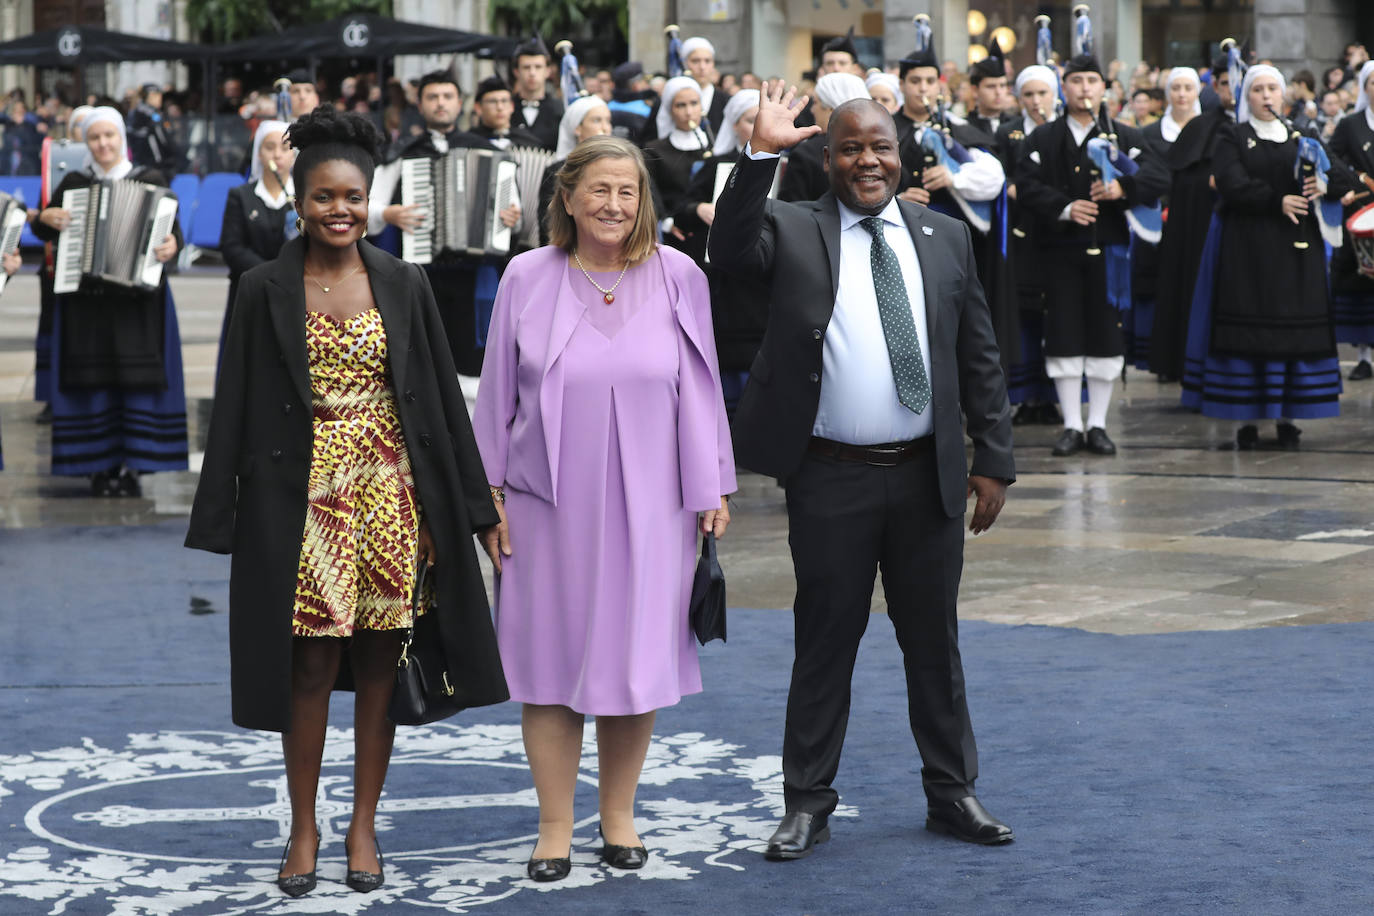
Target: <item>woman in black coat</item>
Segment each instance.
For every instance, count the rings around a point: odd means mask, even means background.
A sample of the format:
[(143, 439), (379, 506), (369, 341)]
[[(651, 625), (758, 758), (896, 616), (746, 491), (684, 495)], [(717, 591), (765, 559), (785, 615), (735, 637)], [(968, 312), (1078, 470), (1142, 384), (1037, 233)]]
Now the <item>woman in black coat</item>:
[(293, 188), (290, 173), (296, 152), (283, 141), (288, 125), (285, 121), (268, 120), (262, 122), (255, 133), (249, 182), (230, 190), (226, 201), (220, 237), (220, 250), (229, 272), (230, 285), (221, 335), (221, 351), (229, 327), (239, 279), (248, 269), (276, 258), (287, 238), (294, 237)]
[[(466, 706), (500, 703), (508, 698), (472, 535), (498, 522), (434, 298), (423, 271), (362, 242), (367, 222), (367, 200), (379, 139), (369, 120), (323, 107), (295, 122), (288, 137), (299, 152), (293, 171), (302, 213), (301, 237), (286, 244), (278, 258), (243, 275), (219, 375), (201, 478), (192, 509), (186, 546), (231, 554), (230, 649), (234, 722), (244, 727), (281, 731), (292, 805), (292, 829), (277, 883), (294, 897), (313, 889), (319, 841), (314, 806), (332, 688), (355, 688), (355, 784), (353, 817), (345, 843), (351, 888), (372, 891), (384, 882), (374, 822), (395, 726), (386, 718), (416, 568), (427, 559), (435, 589), (426, 612), (436, 614), (448, 672)], [(349, 420), (366, 409), (365, 423)]]

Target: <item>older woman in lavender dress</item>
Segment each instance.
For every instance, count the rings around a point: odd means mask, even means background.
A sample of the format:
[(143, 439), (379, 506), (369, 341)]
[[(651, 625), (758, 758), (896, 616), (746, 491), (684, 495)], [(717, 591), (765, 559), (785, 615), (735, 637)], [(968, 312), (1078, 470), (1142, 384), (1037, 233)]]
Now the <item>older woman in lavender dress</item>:
[(487, 549), (497, 558), (496, 619), (501, 656), (512, 698), (523, 703), (524, 740), (540, 805), (539, 840), (526, 870), (534, 881), (561, 880), (570, 870), (574, 794), (585, 715), (596, 716), (603, 861), (617, 868), (639, 868), (648, 857), (633, 824), (633, 801), (657, 711), (702, 688), (687, 611), (699, 528), (722, 535), (729, 521), (724, 495), (736, 489), (733, 459), (714, 346), (707, 279), (686, 255), (656, 245), (648, 176), (639, 149), (614, 137), (593, 137), (579, 144), (564, 164), (549, 212), (551, 244), (511, 260), (497, 294), (473, 424), (502, 521)]

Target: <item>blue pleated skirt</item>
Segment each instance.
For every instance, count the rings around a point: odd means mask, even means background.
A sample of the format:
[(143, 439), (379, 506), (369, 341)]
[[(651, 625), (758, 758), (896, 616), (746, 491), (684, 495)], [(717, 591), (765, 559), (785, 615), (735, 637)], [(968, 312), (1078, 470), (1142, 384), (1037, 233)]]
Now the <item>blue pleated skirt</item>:
[(1056, 403), (1057, 393), (1052, 381), (1046, 374), (1043, 347), (1043, 314), (1037, 311), (1021, 310), (1020, 315), (1020, 353), (1009, 365), (1007, 382), (1009, 402), (1014, 405), (1025, 403)]
[(1336, 342), (1360, 345), (1374, 344), (1374, 294), (1366, 294), (1332, 293), (1332, 313)]
[(1342, 382), (1339, 364), (1335, 355), (1315, 360), (1268, 360), (1218, 356), (1210, 353), (1211, 314), (1221, 239), (1221, 218), (1214, 214), (1204, 247), (1190, 315), (1181, 399), (1182, 405), (1212, 418), (1239, 421), (1286, 418), (1313, 419), (1338, 416)]
[[(171, 290), (164, 286), (164, 361), (167, 385), (162, 389), (91, 388), (64, 390), (60, 384), (53, 384), (50, 397), (53, 411), (51, 471), (57, 476), (82, 476), (123, 468), (141, 472), (184, 470), (188, 467), (187, 414), (180, 337)], [(52, 343), (54, 381), (60, 377), (62, 297), (58, 297), (54, 312)]]

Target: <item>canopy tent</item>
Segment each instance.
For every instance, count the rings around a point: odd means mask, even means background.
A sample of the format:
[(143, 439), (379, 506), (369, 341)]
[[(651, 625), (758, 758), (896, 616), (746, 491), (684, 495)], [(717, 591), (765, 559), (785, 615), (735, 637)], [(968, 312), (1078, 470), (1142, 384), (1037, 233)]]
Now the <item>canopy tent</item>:
[(158, 60), (202, 60), (207, 51), (206, 46), (111, 31), (91, 26), (68, 26), (38, 32), (0, 43), (0, 61), (7, 65), (24, 66), (78, 68), (87, 64)]
[(220, 61), (253, 60), (339, 58), (385, 58), (406, 54), (442, 54), (471, 53), (480, 57), (501, 59), (511, 56), (521, 39), (487, 35), (358, 13), (341, 17), (323, 23), (304, 25), (219, 46), (213, 52)]

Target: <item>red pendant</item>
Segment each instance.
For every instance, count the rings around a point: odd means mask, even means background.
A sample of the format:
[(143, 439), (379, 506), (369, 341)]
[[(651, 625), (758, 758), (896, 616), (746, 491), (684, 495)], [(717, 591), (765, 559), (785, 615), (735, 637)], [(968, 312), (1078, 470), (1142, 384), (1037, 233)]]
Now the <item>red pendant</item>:
[(608, 292), (603, 295), (604, 302), (608, 305), (613, 304), (615, 298), (613, 293)]

